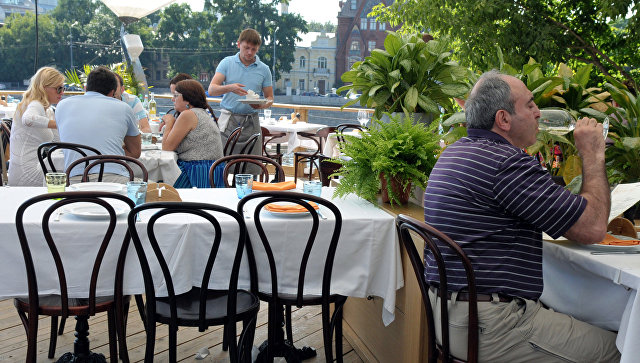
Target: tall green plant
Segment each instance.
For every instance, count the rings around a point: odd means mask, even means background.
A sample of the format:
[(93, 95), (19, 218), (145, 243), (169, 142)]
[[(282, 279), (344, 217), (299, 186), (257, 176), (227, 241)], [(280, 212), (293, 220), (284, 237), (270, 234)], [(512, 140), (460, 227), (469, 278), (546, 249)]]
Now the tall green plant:
[[(141, 94), (143, 90), (142, 86), (136, 79), (131, 68), (130, 69), (125, 62), (109, 64), (107, 67), (112, 71), (120, 75), (123, 79), (125, 88), (128, 93), (135, 95)], [(87, 75), (99, 65), (83, 65), (81, 72), (75, 69), (65, 71), (65, 84), (67, 85), (84, 88), (86, 84)]]
[(351, 69), (343, 74), (341, 80), (349, 84), (339, 88), (338, 92), (349, 91), (353, 93), (362, 93), (359, 97), (345, 104), (343, 108), (358, 103), (363, 106), (375, 109), (374, 118), (380, 118), (384, 112), (424, 113), (441, 114), (441, 108), (452, 113), (454, 107), (453, 98), (464, 95), (470, 88), (468, 78), (470, 71), (449, 59), (452, 53), (450, 44), (446, 39), (425, 41), (418, 35), (401, 35), (390, 31), (384, 42), (385, 49), (374, 49), (365, 60), (354, 64)]

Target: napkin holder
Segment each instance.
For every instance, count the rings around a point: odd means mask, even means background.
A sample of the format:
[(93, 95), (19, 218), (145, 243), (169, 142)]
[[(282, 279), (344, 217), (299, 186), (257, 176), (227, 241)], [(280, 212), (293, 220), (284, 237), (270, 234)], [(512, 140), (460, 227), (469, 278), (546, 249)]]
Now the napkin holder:
[(180, 202), (182, 201), (177, 190), (171, 186), (165, 183), (149, 183), (147, 187), (146, 202)]

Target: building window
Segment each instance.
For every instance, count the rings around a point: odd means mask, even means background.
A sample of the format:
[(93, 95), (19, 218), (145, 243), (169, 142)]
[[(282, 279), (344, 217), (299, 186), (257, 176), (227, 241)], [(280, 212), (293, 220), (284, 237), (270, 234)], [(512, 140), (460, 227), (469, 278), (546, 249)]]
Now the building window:
[(366, 30), (367, 28), (367, 19), (365, 18), (361, 18), (361, 24), (360, 26), (361, 30)]
[(209, 80), (209, 74), (206, 72), (201, 72), (199, 75), (199, 80), (202, 82), (208, 82)]
[(351, 43), (351, 47), (350, 50), (353, 51), (360, 51), (360, 43), (358, 41), (354, 41)]
[(319, 57), (318, 60), (318, 68), (322, 69), (326, 69), (327, 67), (327, 58), (323, 57)]
[(370, 30), (376, 30), (376, 19), (374, 18), (370, 18), (369, 21), (369, 26)]
[(386, 24), (387, 23), (383, 22), (379, 24), (379, 30), (383, 31), (386, 30)]
[(299, 61), (300, 67), (301, 68), (305, 68), (306, 66), (306, 58), (303, 56), (300, 57), (300, 63)]
[(355, 0), (351, 0), (351, 10), (356, 10), (357, 6), (357, 1)]
[(368, 41), (368, 51), (370, 52), (376, 48), (376, 42), (374, 41)]
[(299, 82), (298, 89), (302, 91), (305, 90), (305, 81), (304, 79), (300, 79)]

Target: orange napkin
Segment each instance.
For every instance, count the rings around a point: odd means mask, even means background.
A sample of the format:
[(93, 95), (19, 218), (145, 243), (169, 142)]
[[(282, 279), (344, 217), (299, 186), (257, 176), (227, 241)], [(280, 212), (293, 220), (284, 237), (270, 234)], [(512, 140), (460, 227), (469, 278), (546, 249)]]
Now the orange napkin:
[[(281, 213), (302, 213), (309, 211), (301, 205), (295, 204), (286, 204), (270, 203), (265, 206), (266, 211)], [(309, 201), (309, 203), (315, 210), (320, 209), (316, 203)]]
[(266, 183), (255, 181), (254, 180), (252, 188), (253, 190), (272, 191), (278, 191), (294, 189), (296, 188), (295, 182), (291, 181), (275, 183)]
[(602, 245), (623, 246), (633, 246), (638, 245), (640, 244), (640, 240), (635, 239), (631, 240), (625, 240), (617, 238), (612, 235), (608, 233), (607, 233), (605, 237), (602, 242), (598, 243)]

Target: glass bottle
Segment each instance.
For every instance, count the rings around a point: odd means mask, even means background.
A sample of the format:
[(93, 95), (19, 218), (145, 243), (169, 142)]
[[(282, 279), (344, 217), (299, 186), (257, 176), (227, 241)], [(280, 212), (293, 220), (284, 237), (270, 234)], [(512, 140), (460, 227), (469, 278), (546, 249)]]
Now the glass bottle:
[(154, 93), (151, 93), (151, 98), (148, 104), (149, 118), (151, 119), (155, 119), (157, 115), (157, 105), (154, 97)]
[(147, 114), (148, 116), (149, 112), (149, 99), (147, 94), (144, 95), (144, 100), (142, 106), (143, 104), (143, 108)]

